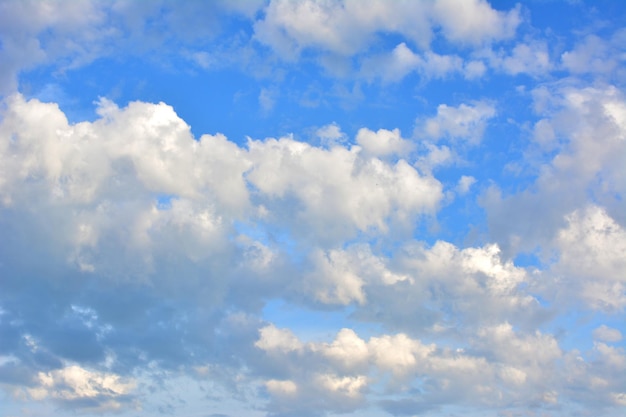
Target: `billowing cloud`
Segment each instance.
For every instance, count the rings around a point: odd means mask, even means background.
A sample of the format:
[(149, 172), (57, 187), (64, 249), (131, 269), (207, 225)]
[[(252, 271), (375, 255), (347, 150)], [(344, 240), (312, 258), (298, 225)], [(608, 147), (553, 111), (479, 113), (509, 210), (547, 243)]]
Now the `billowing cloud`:
[[(621, 6), (540, 2), (503, 6), (483, 0), (371, 1), (344, 0), (173, 2), (85, 1), (68, 9), (57, 1), (0, 1), (0, 285), (0, 415), (121, 415), (152, 414), (268, 417), (310, 416), (499, 414), (619, 415), (626, 402), (626, 357), (623, 318), (626, 307), (626, 205), (626, 121), (624, 31), (613, 22)], [(573, 19), (550, 25), (561, 12), (571, 13)]]
[(427, 119), (420, 123), (416, 126), (416, 135), (422, 137), (424, 136), (436, 140), (444, 138), (451, 140), (464, 140), (471, 144), (476, 144), (480, 141), (488, 120), (496, 115), (496, 111), (492, 104), (482, 101), (470, 104), (462, 104), (457, 107), (449, 106), (445, 104), (440, 104), (437, 108), (437, 115)]

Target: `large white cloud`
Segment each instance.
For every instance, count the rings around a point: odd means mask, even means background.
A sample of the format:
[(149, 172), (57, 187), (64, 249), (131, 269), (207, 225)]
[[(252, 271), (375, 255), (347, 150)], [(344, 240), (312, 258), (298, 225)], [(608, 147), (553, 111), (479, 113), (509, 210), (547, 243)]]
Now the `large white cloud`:
[[(361, 391), (367, 390), (370, 396), (393, 393), (395, 400), (382, 402), (383, 407), (391, 409), (402, 406), (406, 413), (416, 412), (426, 404), (436, 408), (444, 400), (448, 405), (478, 404), (515, 409), (519, 401), (539, 407), (549, 407), (576, 399), (575, 391), (583, 375), (591, 376), (615, 390), (612, 395), (605, 395), (596, 402), (600, 407), (619, 403), (619, 385), (624, 378), (617, 373), (607, 373), (605, 367), (612, 365), (621, 370), (626, 366), (624, 351), (598, 342), (589, 354), (590, 359), (585, 359), (576, 351), (564, 352), (554, 336), (538, 332), (526, 333), (515, 329), (506, 322), (481, 327), (469, 340), (469, 345), (439, 345), (422, 341), (402, 333), (375, 335), (366, 340), (350, 329), (341, 329), (332, 342), (303, 342), (284, 329), (277, 333), (273, 325), (262, 328), (257, 346), (267, 360), (277, 360), (277, 353), (283, 349), (283, 345), (269, 340), (271, 333), (279, 340), (285, 340), (285, 334), (289, 334), (289, 346), (298, 346), (297, 355), (282, 358), (281, 363), (286, 372), (280, 380), (268, 378), (266, 385), (273, 402), (272, 407), (286, 414), (304, 412), (308, 407), (325, 408), (338, 411), (347, 411), (359, 406), (358, 400)], [(420, 386), (419, 401), (415, 399), (410, 387)], [(342, 396), (345, 402), (341, 405), (335, 401)]]
[(393, 8), (383, 1), (369, 1), (365, 3), (351, 0), (345, 1), (318, 2), (312, 1), (292, 2), (280, 0), (271, 1), (266, 11), (264, 19), (255, 23), (255, 35), (257, 39), (273, 48), (282, 56), (293, 59), (304, 49), (313, 48), (344, 55), (353, 55), (367, 49), (378, 33), (389, 32), (401, 34), (422, 48), (427, 49), (433, 36), (434, 27), (441, 26), (443, 34), (449, 41), (464, 44), (477, 44), (511, 37), (521, 21), (518, 8), (505, 13), (494, 10), (487, 2), (479, 0), (463, 2), (464, 13), (459, 13), (457, 6), (454, 2), (442, 0), (434, 2), (420, 1), (403, 1), (395, 3)]

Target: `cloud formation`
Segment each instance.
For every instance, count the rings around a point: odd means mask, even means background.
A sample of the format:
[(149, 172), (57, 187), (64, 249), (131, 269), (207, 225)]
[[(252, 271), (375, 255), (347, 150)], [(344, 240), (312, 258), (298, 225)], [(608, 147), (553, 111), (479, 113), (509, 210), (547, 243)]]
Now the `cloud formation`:
[[(626, 304), (626, 164), (626, 112), (623, 29), (592, 16), (614, 16), (624, 9), (598, 6), (590, 18), (588, 5), (542, 3), (502, 7), (485, 1), (344, 1), (172, 2), (84, 1), (67, 8), (56, 1), (0, 1), (0, 202), (0, 415), (207, 415), (211, 416), (442, 415), (619, 415), (626, 402), (626, 353), (624, 319)], [(544, 11), (574, 14), (585, 26), (547, 24), (537, 17)]]

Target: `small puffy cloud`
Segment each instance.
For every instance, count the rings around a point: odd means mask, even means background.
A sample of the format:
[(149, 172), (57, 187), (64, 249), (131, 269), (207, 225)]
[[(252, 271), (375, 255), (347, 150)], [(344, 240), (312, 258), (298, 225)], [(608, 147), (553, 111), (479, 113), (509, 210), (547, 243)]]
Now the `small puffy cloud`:
[(298, 387), (294, 382), (290, 380), (277, 380), (273, 379), (265, 382), (266, 387), (269, 393), (273, 396), (280, 397), (288, 396), (292, 396), (297, 393)]
[(345, 370), (352, 370), (361, 368), (368, 364), (369, 350), (365, 341), (360, 338), (353, 330), (344, 328), (339, 331), (335, 339), (332, 343), (323, 345), (319, 348), (328, 359), (337, 364), (338, 367)]
[(471, 80), (479, 78), (483, 76), (487, 72), (487, 68), (484, 62), (479, 60), (472, 61), (466, 62), (463, 68), (463, 73), (465, 78)]
[(284, 353), (293, 351), (297, 351), (301, 349), (302, 345), (295, 335), (287, 329), (279, 329), (272, 325), (270, 325), (260, 329), (260, 336), (259, 341), (255, 342), (255, 346), (267, 352), (274, 352), (276, 351)]
[(266, 88), (262, 88), (260, 92), (258, 97), (259, 105), (263, 113), (266, 114), (272, 111), (274, 107), (275, 103), (275, 92), (271, 90)]
[(342, 397), (354, 398), (360, 396), (362, 390), (367, 384), (367, 378), (361, 375), (357, 376), (346, 376), (342, 377), (331, 374), (321, 374), (315, 376), (314, 383), (318, 386), (334, 395), (338, 395)]
[(129, 402), (129, 396), (135, 389), (135, 381), (122, 378), (115, 374), (90, 371), (79, 366), (74, 365), (47, 372), (39, 372), (34, 386), (27, 389), (28, 395), (35, 400), (52, 399), (60, 403), (85, 404), (83, 410), (97, 413), (116, 411), (122, 408), (123, 404)]
[(342, 131), (339, 125), (333, 122), (333, 123), (323, 126), (316, 130), (316, 136), (320, 139), (322, 143), (328, 147), (336, 146), (341, 144), (347, 139), (347, 135)]
[(525, 74), (534, 77), (539, 77), (547, 75), (554, 67), (550, 57), (547, 43), (543, 41), (531, 41), (517, 44), (513, 48), (509, 49), (501, 48), (495, 51), (491, 49), (487, 48), (477, 52), (478, 56), (488, 63), (490, 67), (498, 71), (511, 75)]
[(621, 341), (623, 336), (620, 330), (606, 326), (607, 325), (602, 325), (594, 330), (593, 335), (594, 339), (605, 342), (617, 342)]
[(475, 178), (471, 176), (467, 176), (463, 175), (459, 180), (457, 186), (457, 190), (461, 195), (466, 194), (468, 193), (472, 185), (476, 183), (476, 179)]
[[(609, 74), (615, 71), (618, 66), (624, 61), (623, 47), (614, 42), (607, 41), (595, 35), (587, 35), (584, 40), (576, 45), (572, 50), (564, 52), (561, 56), (561, 63), (563, 67), (572, 73), (577, 74), (589, 73), (604, 74)], [(617, 35), (615, 41), (620, 36)]]
[(435, 140), (445, 138), (452, 140), (464, 140), (471, 144), (475, 144), (479, 143), (482, 137), (487, 121), (496, 115), (496, 109), (490, 104), (483, 101), (479, 101), (471, 104), (462, 104), (457, 107), (452, 107), (445, 104), (439, 105), (437, 109), (437, 116), (418, 122), (415, 132), (418, 137), (426, 136)]
[(395, 47), (390, 53), (382, 54), (368, 58), (363, 60), (361, 71), (363, 75), (369, 78), (380, 78), (384, 83), (393, 82), (398, 82), (408, 75), (414, 72), (418, 73), (423, 79), (437, 79), (444, 78), (452, 74), (463, 72), (463, 61), (458, 55), (441, 55), (431, 51), (426, 51), (421, 54), (414, 52), (403, 42)]
[(437, 0), (434, 4), (434, 16), (437, 23), (441, 25), (444, 36), (449, 40), (456, 43), (477, 45), (486, 42), (514, 37), (518, 25), (522, 22), (519, 5), (515, 8), (507, 12), (495, 11), (486, 0), (470, 0), (459, 2), (452, 0)]
[(533, 44), (519, 44), (514, 47), (510, 55), (503, 58), (500, 64), (502, 69), (506, 72), (513, 75), (523, 73), (533, 75), (539, 75), (546, 74), (552, 67), (546, 43)]
[(366, 76), (373, 77), (379, 77), (384, 82), (396, 82), (401, 81), (404, 77), (413, 72), (418, 70), (424, 63), (422, 57), (415, 53), (403, 42), (395, 47), (389, 54), (384, 54), (374, 57), (365, 60), (362, 71)]
[(391, 131), (384, 129), (380, 129), (376, 132), (370, 130), (366, 128), (362, 128), (357, 132), (356, 141), (363, 149), (367, 154), (377, 157), (382, 157), (392, 155), (401, 155), (405, 153), (411, 148), (411, 144), (406, 140), (401, 137), (399, 129), (395, 129)]

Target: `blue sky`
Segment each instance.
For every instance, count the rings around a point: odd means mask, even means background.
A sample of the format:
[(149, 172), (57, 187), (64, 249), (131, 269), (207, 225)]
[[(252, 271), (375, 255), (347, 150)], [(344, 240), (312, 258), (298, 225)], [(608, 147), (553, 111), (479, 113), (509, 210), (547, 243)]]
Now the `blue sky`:
[(621, 416), (626, 406), (626, 92), (626, 5), (618, 1), (491, 1), (482, 0), (342, 1), (0, 1), (0, 358), (0, 415), (9, 417), (82, 415), (214, 417), (359, 416)]

